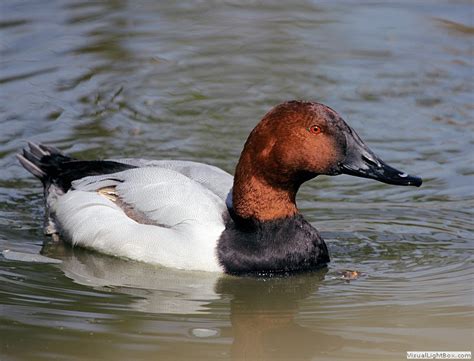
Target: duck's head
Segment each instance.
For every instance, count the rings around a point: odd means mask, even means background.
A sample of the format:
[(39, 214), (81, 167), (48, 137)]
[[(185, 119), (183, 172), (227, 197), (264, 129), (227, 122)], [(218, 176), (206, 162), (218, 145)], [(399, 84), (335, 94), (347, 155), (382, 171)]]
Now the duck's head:
[[(245, 211), (250, 198), (256, 203), (258, 201), (250, 193), (258, 194), (258, 187), (269, 193), (275, 191), (280, 199), (287, 194), (290, 202), (294, 203), (295, 194), (302, 183), (318, 175), (335, 175), (344, 174), (373, 179), (387, 184), (420, 186), (422, 182), (421, 178), (409, 175), (388, 165), (372, 152), (351, 127), (331, 108), (319, 103), (299, 101), (291, 101), (280, 104), (268, 112), (251, 133), (246, 143), (236, 170), (234, 189), (234, 208), (243, 205), (243, 216), (254, 216)], [(260, 218), (272, 217), (268, 215)]]

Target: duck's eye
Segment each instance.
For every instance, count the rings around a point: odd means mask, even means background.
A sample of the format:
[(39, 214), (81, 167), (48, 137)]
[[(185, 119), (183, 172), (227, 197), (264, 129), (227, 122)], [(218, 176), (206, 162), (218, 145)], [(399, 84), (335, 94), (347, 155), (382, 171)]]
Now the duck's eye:
[(313, 125), (308, 128), (308, 130), (313, 134), (317, 134), (321, 133), (321, 129), (320, 127), (316, 125)]

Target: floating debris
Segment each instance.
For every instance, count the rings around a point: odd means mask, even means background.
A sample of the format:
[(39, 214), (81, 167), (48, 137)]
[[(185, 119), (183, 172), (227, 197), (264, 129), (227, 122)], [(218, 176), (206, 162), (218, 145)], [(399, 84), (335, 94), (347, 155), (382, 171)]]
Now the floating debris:
[(347, 281), (354, 280), (358, 279), (361, 274), (361, 272), (354, 270), (345, 270), (341, 272), (340, 271), (340, 275), (339, 279), (345, 280)]

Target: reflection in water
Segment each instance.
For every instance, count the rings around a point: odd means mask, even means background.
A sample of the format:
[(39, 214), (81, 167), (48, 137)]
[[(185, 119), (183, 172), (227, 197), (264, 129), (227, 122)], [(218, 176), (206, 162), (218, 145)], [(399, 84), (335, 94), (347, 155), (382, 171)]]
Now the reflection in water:
[(54, 244), (50, 242), (43, 250), (43, 254), (62, 259), (61, 268), (66, 276), (81, 284), (91, 286), (97, 289), (113, 289), (113, 291), (139, 297), (133, 299), (131, 307), (137, 311), (153, 313), (180, 314), (194, 314), (207, 311), (206, 304), (220, 297), (214, 291), (216, 281), (220, 277), (220, 273), (200, 272), (188, 272), (159, 267), (138, 262), (123, 260), (80, 249), (75, 249), (63, 243)]
[[(90, 286), (98, 290), (111, 290), (132, 296), (131, 307), (140, 312), (161, 314), (196, 315), (214, 312), (213, 304), (219, 304), (219, 312), (226, 315), (231, 322), (233, 339), (231, 353), (233, 359), (257, 359), (261, 360), (290, 359), (297, 353), (300, 360), (310, 359), (314, 354), (337, 349), (342, 345), (342, 338), (338, 336), (331, 336), (310, 328), (300, 325), (296, 319), (300, 309), (300, 302), (311, 295), (315, 295), (326, 274), (326, 269), (307, 275), (297, 275), (290, 277), (252, 278), (235, 277), (217, 273), (180, 271), (166, 268), (156, 267), (141, 263), (127, 261), (78, 249), (74, 249), (67, 245), (50, 243), (43, 251), (44, 254), (62, 259), (61, 268), (65, 275), (80, 284)], [(215, 330), (203, 328), (190, 331), (198, 337), (211, 337), (216, 335)]]
[(342, 344), (342, 338), (338, 336), (331, 336), (300, 325), (296, 319), (299, 312), (299, 303), (311, 295), (317, 294), (319, 283), (324, 279), (325, 271), (320, 271), (310, 275), (297, 275), (290, 277), (263, 279), (226, 277), (219, 279), (216, 287), (217, 293), (231, 297), (230, 314), (234, 335), (234, 339), (232, 347), (232, 357), (238, 360), (242, 359), (273, 360), (277, 359), (290, 360), (297, 357), (302, 360), (310, 360), (316, 352), (321, 353), (340, 348)]

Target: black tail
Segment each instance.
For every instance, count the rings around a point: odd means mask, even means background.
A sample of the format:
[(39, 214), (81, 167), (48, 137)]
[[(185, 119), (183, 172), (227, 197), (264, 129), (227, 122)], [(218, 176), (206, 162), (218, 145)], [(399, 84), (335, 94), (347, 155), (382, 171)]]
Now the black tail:
[(17, 154), (17, 158), (23, 167), (38, 178), (43, 181), (48, 178), (42, 159), (46, 157), (50, 157), (54, 154), (59, 155), (70, 160), (73, 158), (66, 157), (56, 148), (47, 146), (40, 144), (39, 145), (29, 142), (28, 141), (29, 149), (23, 148), (23, 154)]
[(84, 161), (73, 158), (64, 154), (58, 149), (54, 147), (41, 144), (36, 144), (29, 142), (29, 149), (25, 148), (22, 154), (17, 154), (17, 158), (23, 167), (35, 176), (40, 179), (46, 188), (53, 184), (65, 192), (70, 188), (73, 181), (88, 176), (114, 173), (133, 168), (134, 166), (112, 161), (104, 161), (100, 160), (88, 161)]

